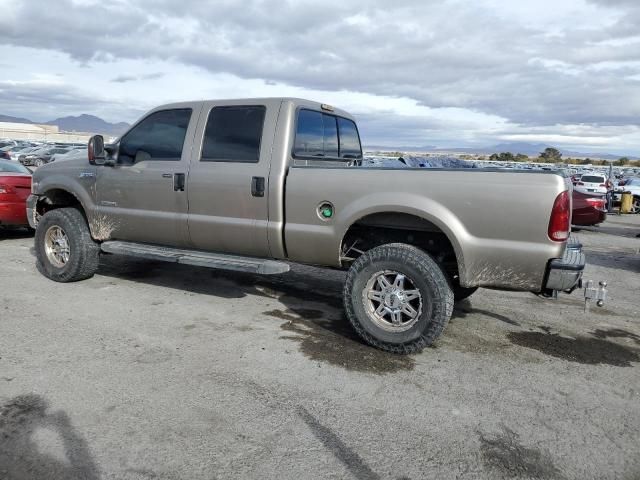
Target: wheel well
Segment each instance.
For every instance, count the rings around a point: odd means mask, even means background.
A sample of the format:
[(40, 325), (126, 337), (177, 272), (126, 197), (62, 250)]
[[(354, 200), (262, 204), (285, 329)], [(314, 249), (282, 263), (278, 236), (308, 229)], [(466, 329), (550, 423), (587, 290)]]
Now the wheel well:
[(36, 211), (37, 215), (42, 216), (47, 212), (58, 208), (69, 207), (78, 207), (80, 211), (83, 211), (82, 205), (76, 196), (63, 189), (53, 189), (48, 191), (38, 199), (36, 206)]
[(437, 226), (431, 222), (415, 215), (392, 212), (368, 215), (355, 222), (348, 230), (343, 238), (341, 249), (341, 257), (343, 265), (347, 265), (372, 248), (389, 243), (404, 243), (416, 246), (428, 252), (443, 268), (452, 278), (458, 277), (458, 260), (453, 245), (445, 233)]

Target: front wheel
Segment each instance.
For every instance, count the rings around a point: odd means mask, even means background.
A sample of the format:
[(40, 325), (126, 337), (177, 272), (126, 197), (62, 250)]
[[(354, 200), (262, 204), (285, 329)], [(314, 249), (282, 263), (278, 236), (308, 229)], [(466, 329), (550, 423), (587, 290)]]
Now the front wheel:
[(432, 344), (443, 331), (453, 311), (454, 297), (448, 280), (441, 268), (426, 252), (408, 244), (388, 244), (368, 250), (354, 262), (348, 273), (344, 289), (344, 303), (347, 316), (353, 327), (363, 340), (374, 347), (394, 353), (404, 354), (415, 353)]
[(38, 270), (49, 279), (59, 282), (71, 282), (90, 278), (98, 268), (100, 247), (91, 237), (87, 223), (81, 212), (74, 208), (61, 208), (50, 211), (43, 215), (38, 223), (35, 236), (35, 246)]

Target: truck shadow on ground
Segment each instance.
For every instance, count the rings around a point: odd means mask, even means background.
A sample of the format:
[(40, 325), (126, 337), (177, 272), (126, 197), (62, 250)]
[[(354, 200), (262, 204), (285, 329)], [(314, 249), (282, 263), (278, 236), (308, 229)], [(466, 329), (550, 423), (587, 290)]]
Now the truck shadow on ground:
[(377, 374), (384, 374), (413, 369), (415, 365), (414, 357), (386, 353), (366, 345), (357, 335), (345, 317), (342, 301), (342, 292), (345, 272), (295, 265), (288, 274), (266, 276), (240, 272), (221, 271), (176, 264), (118, 257), (104, 256), (98, 274), (109, 277), (128, 280), (201, 294), (231, 299), (239, 299), (250, 295), (277, 300), (283, 308), (273, 308), (273, 301), (265, 302), (266, 309), (262, 313), (265, 317), (281, 321), (282, 338), (297, 343), (300, 351), (311, 360), (336, 366), (347, 370)]
[[(48, 403), (43, 397), (33, 394), (28, 394), (15, 397), (0, 404), (0, 477), (15, 480), (39, 479), (62, 480), (97, 480), (100, 476), (97, 468), (91, 456), (88, 444), (73, 427), (67, 414), (63, 411), (48, 412)], [(57, 436), (62, 446), (63, 459), (44, 452), (34, 436), (41, 430), (45, 430)]]
[(34, 236), (34, 231), (27, 229), (9, 229), (0, 227), (0, 241), (5, 240), (9, 240), (30, 238)]

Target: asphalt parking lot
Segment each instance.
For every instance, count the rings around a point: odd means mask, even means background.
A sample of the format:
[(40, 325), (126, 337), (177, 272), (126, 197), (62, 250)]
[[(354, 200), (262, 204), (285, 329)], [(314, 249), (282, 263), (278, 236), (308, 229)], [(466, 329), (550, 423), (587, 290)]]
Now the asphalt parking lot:
[(584, 315), (579, 291), (552, 302), (530, 294), (481, 290), (458, 306), (444, 335), (434, 347), (410, 357), (388, 355), (361, 344), (348, 327), (341, 308), (342, 273), (296, 266), (291, 274), (269, 278), (106, 256), (96, 277), (77, 284), (55, 284), (36, 272), (30, 235), (0, 231), (0, 479), (245, 479), (249, 478), (462, 479), (485, 478), (582, 479), (640, 479), (640, 237), (640, 216), (610, 216), (606, 224), (577, 232), (588, 254), (587, 278), (608, 280), (610, 288), (608, 305)]

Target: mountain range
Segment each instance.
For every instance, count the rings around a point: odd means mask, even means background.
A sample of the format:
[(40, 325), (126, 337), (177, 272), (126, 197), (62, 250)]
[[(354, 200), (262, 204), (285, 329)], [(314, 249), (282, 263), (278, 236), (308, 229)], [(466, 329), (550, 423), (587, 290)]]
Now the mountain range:
[(0, 122), (39, 124), (51, 125), (58, 126), (59, 130), (70, 132), (83, 132), (100, 134), (113, 136), (117, 136), (125, 132), (128, 128), (129, 124), (124, 122), (112, 123), (106, 121), (94, 115), (83, 114), (78, 116), (68, 116), (45, 122), (34, 122), (26, 118), (14, 117), (0, 114)]

